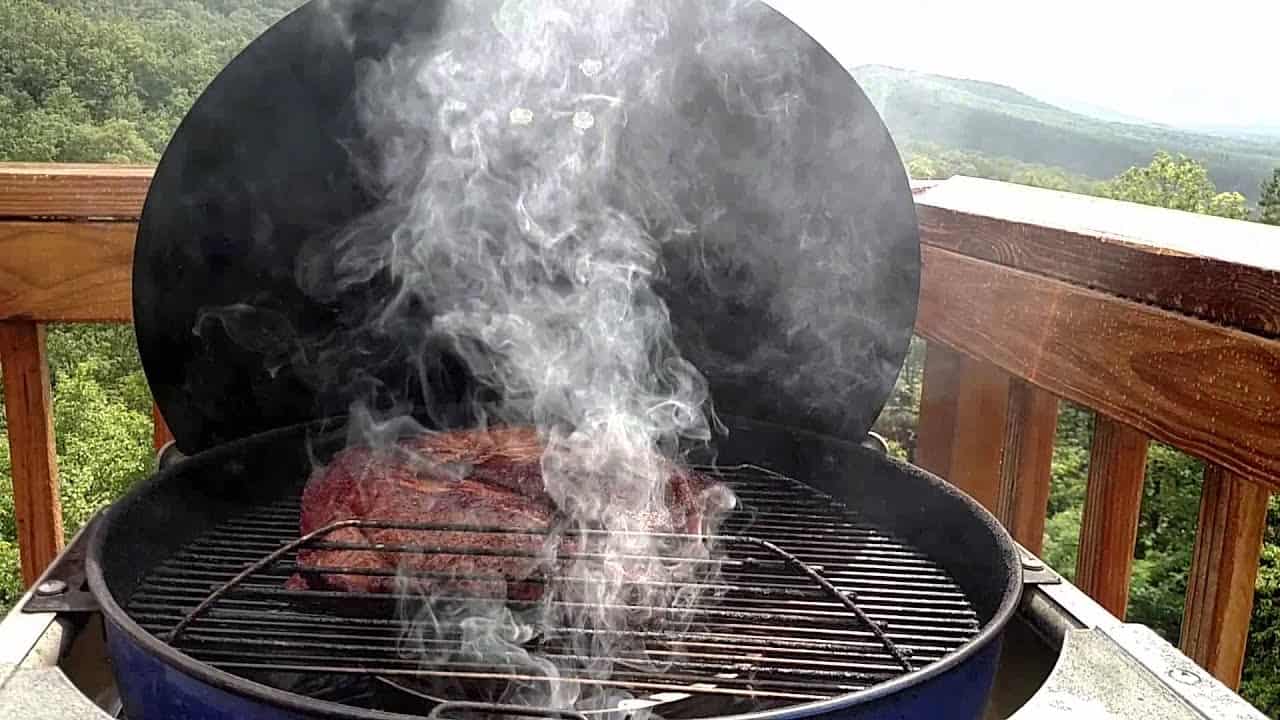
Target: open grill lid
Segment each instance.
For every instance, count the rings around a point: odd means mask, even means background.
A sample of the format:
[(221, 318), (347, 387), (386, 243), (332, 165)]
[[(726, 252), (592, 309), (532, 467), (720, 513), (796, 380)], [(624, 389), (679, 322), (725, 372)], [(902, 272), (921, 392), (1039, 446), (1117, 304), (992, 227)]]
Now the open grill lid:
[[(333, 254), (341, 230), (379, 204), (380, 196), (359, 171), (373, 162), (353, 96), (360, 62), (383, 58), (395, 45), (437, 34), (457, 6), (449, 0), (313, 0), (258, 38), (217, 77), (181, 124), (157, 169), (141, 219), (134, 261), (134, 316), (141, 358), (151, 389), (182, 451), (190, 453), (268, 429), (347, 412), (353, 399), (374, 394), (417, 402), (430, 396), (437, 417), (466, 419), (448, 408), (466, 396), (468, 379), (449, 346), (426, 335), (409, 344), (364, 328), (370, 309), (386, 300), (393, 284), (382, 275), (330, 297), (316, 298), (298, 287), (303, 264)], [(704, 216), (686, 241), (665, 243), (658, 292), (669, 307), (680, 352), (707, 377), (716, 410), (847, 438), (861, 438), (881, 411), (900, 370), (915, 319), (920, 265), (917, 219), (904, 167), (879, 115), (847, 71), (806, 33), (763, 4), (742, 15), (741, 40), (768, 52), (788, 51), (799, 62), (767, 78), (728, 78), (740, 95), (726, 102), (726, 78), (709, 76), (695, 50), (700, 38), (680, 22), (680, 13), (728, 11), (745, 0), (670, 0), (677, 9), (662, 62), (677, 70), (669, 118), (631, 117), (619, 146), (618, 163), (662, 168), (683, 183), (674, 200), (686, 210), (713, 196), (722, 212)], [(780, 82), (792, 91), (785, 134), (739, 109), (776, 99)], [(501, 2), (468, 3), (470, 23)], [(428, 357), (424, 375), (405, 353)], [(494, 27), (482, 23), (471, 29), (496, 36)]]

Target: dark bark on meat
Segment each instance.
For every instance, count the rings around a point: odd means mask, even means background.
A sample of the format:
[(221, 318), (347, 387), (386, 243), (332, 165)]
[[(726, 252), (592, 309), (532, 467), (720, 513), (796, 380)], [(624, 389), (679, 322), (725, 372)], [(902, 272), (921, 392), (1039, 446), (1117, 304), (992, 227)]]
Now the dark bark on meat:
[[(300, 573), (290, 579), (285, 587), (380, 593), (395, 591), (397, 575), (421, 577), (415, 590), (445, 590), (452, 593), (534, 599), (542, 595), (538, 577), (555, 555), (556, 536), (545, 533), (558, 519), (558, 509), (544, 491), (541, 470), (542, 446), (531, 428), (505, 428), (421, 435), (380, 451), (361, 447), (348, 448), (313, 473), (302, 495), (300, 533), (306, 534), (339, 521), (351, 519), (386, 522), (487, 527), (537, 531), (531, 534), (360, 528), (342, 528), (323, 537), (322, 542), (360, 545), (360, 549), (312, 548), (298, 551)], [(703, 524), (727, 509), (728, 491), (693, 472), (673, 467), (666, 486), (671, 527), (645, 527), (648, 532), (704, 533)], [(440, 548), (443, 552), (400, 552), (372, 547), (381, 544)], [(516, 551), (530, 556), (522, 557), (455, 553), (465, 550)], [(371, 571), (383, 574), (332, 574), (315, 572), (317, 568)], [(566, 539), (558, 543), (559, 552), (571, 552), (582, 540)]]

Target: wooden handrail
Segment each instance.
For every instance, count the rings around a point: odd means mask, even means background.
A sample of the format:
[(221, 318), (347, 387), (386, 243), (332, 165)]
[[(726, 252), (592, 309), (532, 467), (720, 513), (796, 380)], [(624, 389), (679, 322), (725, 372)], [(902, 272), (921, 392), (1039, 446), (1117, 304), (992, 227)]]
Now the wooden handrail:
[[(1280, 229), (968, 178), (933, 183), (913, 183), (922, 229), (923, 278), (917, 332), (929, 342), (922, 402), (917, 461), (971, 493), (1006, 523), (1020, 543), (1040, 550), (1059, 397), (1099, 412), (1079, 572), (1082, 585), (1118, 614), (1123, 612), (1146, 442), (1166, 442), (1209, 462), (1183, 631), (1183, 649), (1229, 685), (1239, 680), (1267, 497), (1280, 487), (1280, 242)], [(39, 371), (43, 361), (40, 325), (47, 322), (130, 321), (131, 248), (151, 169), (98, 166), (0, 165), (0, 343), (22, 532), (24, 574), (30, 577), (56, 552), (61, 538), (49, 403)], [(156, 443), (169, 438), (157, 414)]]
[(1057, 280), (962, 255), (926, 244), (922, 252), (925, 264), (917, 329), (922, 336), (994, 365), (1060, 397), (1097, 410), (1154, 438), (1216, 463), (1240, 475), (1274, 487), (1280, 480), (1280, 365), (1280, 342)]
[(17, 318), (38, 322), (129, 322), (131, 318), (131, 265), (136, 225), (154, 169), (147, 166), (0, 164), (0, 318)]
[(154, 170), (152, 166), (130, 166), (91, 164), (60, 164), (0, 163), (0, 218), (63, 220), (105, 219), (110, 220), (136, 220), (139, 216)]
[(1075, 194), (958, 176), (917, 192), (917, 207), (925, 242), (932, 247), (1161, 307), (1175, 312), (1271, 337), (1280, 336), (1280, 228)]

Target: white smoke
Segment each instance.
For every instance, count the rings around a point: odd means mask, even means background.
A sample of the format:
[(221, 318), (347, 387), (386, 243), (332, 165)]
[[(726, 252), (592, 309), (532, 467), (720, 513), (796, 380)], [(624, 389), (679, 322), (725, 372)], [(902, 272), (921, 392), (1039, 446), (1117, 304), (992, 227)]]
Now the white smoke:
[[(336, 267), (322, 274), (299, 273), (304, 288), (315, 298), (386, 274), (397, 292), (370, 322), (384, 336), (425, 322), (434, 341), (444, 340), (480, 384), (494, 392), (469, 398), (482, 422), (534, 425), (546, 446), (542, 467), (546, 493), (568, 516), (566, 539), (592, 556), (550, 566), (555, 577), (537, 607), (516, 613), (488, 601), (441, 608), (429, 602), (406, 615), (406, 650), (424, 663), (469, 662), (515, 666), (546, 681), (512, 685), (498, 701), (554, 707), (611, 707), (626, 694), (559, 679), (571, 676), (607, 679), (618, 666), (660, 668), (633, 629), (639, 624), (675, 631), (687, 626), (717, 568), (712, 547), (702, 542), (675, 542), (662, 531), (710, 530), (734, 501), (722, 486), (693, 501), (708, 510), (703, 528), (687, 528), (670, 512), (669, 482), (682, 449), (711, 440), (714, 423), (705, 378), (677, 349), (667, 306), (656, 290), (663, 277), (663, 248), (670, 243), (694, 243), (702, 224), (724, 213), (713, 193), (677, 200), (692, 187), (688, 163), (662, 144), (664, 126), (678, 122), (687, 137), (697, 117), (675, 111), (695, 98), (677, 97), (678, 59), (695, 62), (731, 111), (754, 120), (785, 117), (799, 101), (787, 91), (753, 96), (740, 89), (742, 78), (783, 78), (778, 53), (740, 41), (738, 24), (768, 8), (747, 0), (708, 4), (690, 0), (490, 0), (450, 3), (435, 33), (394, 48), (382, 59), (359, 68), (356, 97), (362, 126), (377, 150), (364, 178), (385, 200), (340, 237)], [(462, 653), (442, 655), (432, 638), (449, 632), (462, 637)], [(557, 647), (554, 661), (521, 646), (537, 636)], [(423, 366), (421, 387), (432, 387)], [(360, 437), (375, 445), (384, 437)]]

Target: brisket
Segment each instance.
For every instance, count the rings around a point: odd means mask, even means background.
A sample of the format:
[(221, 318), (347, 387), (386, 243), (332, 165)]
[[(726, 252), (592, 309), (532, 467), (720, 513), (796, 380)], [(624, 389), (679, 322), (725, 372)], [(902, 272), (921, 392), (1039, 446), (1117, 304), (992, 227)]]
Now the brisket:
[[(557, 548), (543, 546), (552, 541), (544, 532), (555, 523), (560, 511), (544, 491), (541, 468), (542, 446), (531, 427), (425, 434), (379, 450), (350, 446), (312, 474), (302, 495), (300, 532), (304, 535), (339, 521), (351, 519), (392, 523), (454, 525), (540, 531), (531, 534), (351, 527), (339, 529), (318, 539), (323, 545), (298, 551), (299, 572), (286, 583), (288, 588), (383, 593), (395, 590), (397, 573), (414, 576), (418, 591), (442, 591), (487, 595), (495, 592), (522, 599), (534, 599), (542, 593), (537, 576), (557, 550), (570, 553), (581, 539), (564, 539)], [(713, 530), (708, 526), (733, 505), (729, 490), (689, 470), (672, 466), (666, 486), (667, 517), (637, 520), (647, 532), (678, 532), (695, 536)], [(430, 552), (395, 552), (396, 545), (432, 548)], [(458, 554), (467, 550), (516, 552), (512, 555)], [(363, 573), (343, 574), (344, 569)]]

